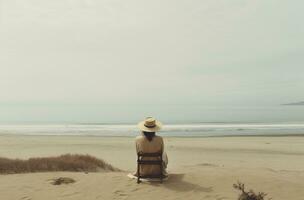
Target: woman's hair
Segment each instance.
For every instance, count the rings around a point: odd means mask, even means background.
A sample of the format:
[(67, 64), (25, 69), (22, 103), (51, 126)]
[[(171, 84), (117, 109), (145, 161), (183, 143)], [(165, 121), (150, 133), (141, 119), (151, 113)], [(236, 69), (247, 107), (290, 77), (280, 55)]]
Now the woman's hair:
[(147, 132), (143, 131), (144, 136), (149, 140), (147, 141), (152, 141), (153, 137), (155, 137), (155, 132)]

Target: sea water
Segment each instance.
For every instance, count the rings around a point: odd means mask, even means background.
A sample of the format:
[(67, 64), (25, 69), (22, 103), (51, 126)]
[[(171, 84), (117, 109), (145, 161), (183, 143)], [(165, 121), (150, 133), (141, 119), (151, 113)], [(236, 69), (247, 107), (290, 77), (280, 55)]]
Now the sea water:
[[(41, 135), (70, 135), (99, 136), (120, 136), (133, 137), (140, 134), (135, 124), (144, 118), (143, 116), (152, 115), (161, 120), (164, 124), (162, 131), (158, 134), (165, 136), (192, 137), (229, 136), (240, 135), (238, 136), (257, 135), (304, 135), (304, 106), (278, 106), (256, 107), (206, 107), (192, 105), (194, 106), (171, 106), (161, 107), (157, 106), (153, 107), (128, 106), (124, 107), (96, 107), (90, 111), (87, 109), (78, 109), (68, 108), (74, 112), (71, 114), (62, 109), (57, 113), (50, 111), (41, 116), (40, 121), (33, 117), (33, 112), (37, 113), (37, 109), (28, 109), (28, 117), (20, 116), (19, 121), (15, 120), (8, 122), (3, 121), (5, 115), (1, 116), (2, 121), (0, 124), (0, 134)], [(26, 118), (30, 120), (23, 122), (19, 122)]]
[[(199, 123), (195, 124), (165, 124), (160, 134), (166, 136), (190, 137), (199, 136), (203, 137), (210, 136), (230, 136), (237, 135), (241, 136), (252, 135), (304, 135), (304, 124), (286, 123), (287, 124), (281, 123), (229, 123)], [(0, 134), (34, 135), (72, 135), (95, 136), (128, 136), (132, 137), (138, 135), (139, 133), (136, 126), (132, 124), (10, 124), (6, 125), (0, 125)]]

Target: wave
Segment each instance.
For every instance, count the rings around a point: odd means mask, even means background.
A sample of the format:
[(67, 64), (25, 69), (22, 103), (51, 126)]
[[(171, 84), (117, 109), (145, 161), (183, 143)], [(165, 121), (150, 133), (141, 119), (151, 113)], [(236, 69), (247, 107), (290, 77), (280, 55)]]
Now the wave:
[[(204, 136), (239, 135), (261, 135), (284, 134), (304, 134), (304, 124), (297, 123), (297, 124), (259, 124), (217, 124), (211, 123), (213, 124), (171, 124), (165, 125), (161, 133), (162, 135), (169, 136)], [(134, 136), (139, 134), (139, 131), (135, 125), (125, 124), (38, 124), (15, 125), (9, 124), (11, 125), (0, 125), (0, 134), (34, 135), (77, 135), (110, 136)]]

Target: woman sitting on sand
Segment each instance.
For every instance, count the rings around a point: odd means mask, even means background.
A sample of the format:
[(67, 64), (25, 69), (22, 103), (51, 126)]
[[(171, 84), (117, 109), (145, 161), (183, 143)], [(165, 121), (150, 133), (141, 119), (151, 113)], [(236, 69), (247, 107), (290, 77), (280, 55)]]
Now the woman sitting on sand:
[[(151, 117), (147, 117), (146, 119), (138, 124), (138, 127), (141, 131), (141, 135), (136, 137), (136, 152), (139, 153), (162, 153), (163, 165), (163, 170), (162, 174), (167, 177), (166, 167), (167, 169), (168, 160), (167, 156), (164, 150), (164, 145), (163, 138), (159, 136), (156, 135), (155, 132), (160, 130), (162, 125), (161, 122), (158, 121)], [(141, 165), (139, 170), (141, 175), (149, 175), (160, 174), (160, 167), (156, 165)], [(135, 173), (136, 177), (137, 173)]]

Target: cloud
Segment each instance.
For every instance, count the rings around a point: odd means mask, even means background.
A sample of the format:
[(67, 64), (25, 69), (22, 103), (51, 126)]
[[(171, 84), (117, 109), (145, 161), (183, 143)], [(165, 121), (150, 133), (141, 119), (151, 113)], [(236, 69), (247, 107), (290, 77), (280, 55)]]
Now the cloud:
[[(35, 0), (17, 1), (1, 0), (0, 21), (0, 98), (2, 102), (41, 102), (84, 103), (91, 104), (97, 102), (107, 104), (111, 103), (140, 104), (146, 103), (165, 104), (205, 104), (260, 103), (277, 102), (283, 99), (287, 102), (300, 98), (299, 91), (303, 91), (303, 76), (302, 61), (297, 55), (303, 55), (304, 46), (302, 38), (303, 32), (301, 2), (288, 3), (275, 1), (178, 1), (115, 1), (79, 0), (75, 1), (61, 0)], [(265, 97), (272, 99), (266, 101)]]

